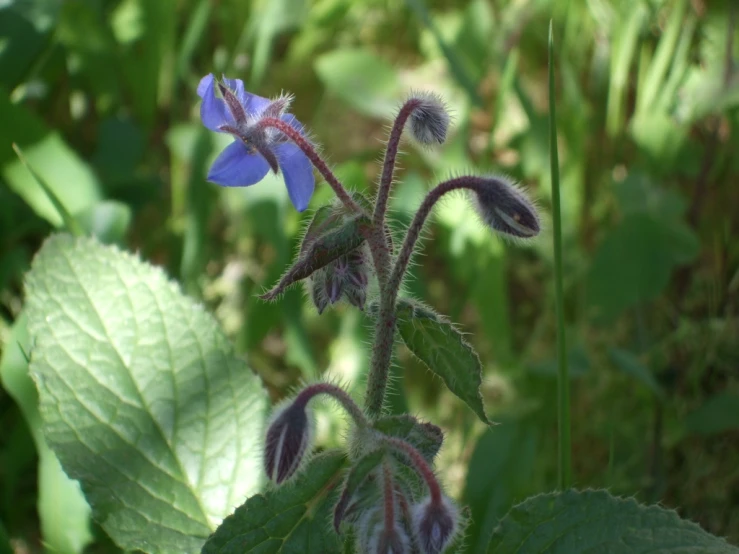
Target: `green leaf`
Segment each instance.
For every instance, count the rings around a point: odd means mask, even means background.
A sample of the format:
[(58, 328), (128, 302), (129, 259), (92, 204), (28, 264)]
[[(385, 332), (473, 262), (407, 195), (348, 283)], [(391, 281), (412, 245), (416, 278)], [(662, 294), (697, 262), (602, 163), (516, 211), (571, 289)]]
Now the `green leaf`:
[(114, 247), (103, 246), (94, 239), (57, 235), (47, 241), (35, 258), (27, 278), (27, 311), (29, 332), (34, 345), (30, 370), (38, 386), (44, 432), (68, 476), (79, 480), (96, 518), (113, 540), (125, 549), (149, 552), (197, 552), (211, 532), (244, 496), (255, 493), (261, 486), (260, 445), (268, 398), (257, 377), (237, 358), (212, 318), (179, 291), (159, 270)]
[(48, 131), (41, 120), (21, 106), (13, 104), (4, 92), (0, 90), (0, 120), (3, 124), (0, 128), (0, 173), (14, 191), (40, 216), (56, 226), (61, 226), (64, 220), (44, 189), (13, 152), (12, 144), (17, 143), (22, 149), (28, 164), (48, 186), (48, 188), (69, 213), (74, 214), (89, 208), (100, 200), (101, 196), (99, 184), (91, 169), (63, 140), (57, 133)]
[(332, 229), (312, 240), (295, 262), (272, 289), (260, 297), (264, 300), (272, 300), (284, 292), (287, 288), (301, 280), (307, 278), (313, 273), (344, 255), (354, 250), (364, 242), (363, 230), (371, 224), (365, 216), (356, 216), (347, 220), (343, 224)]
[(441, 448), (443, 442), (444, 436), (440, 428), (432, 423), (421, 423), (414, 417), (407, 414), (384, 417), (377, 420), (373, 425), (375, 429), (386, 435), (402, 439), (414, 446), (424, 457), (429, 463), (433, 463), (434, 459)]
[(317, 455), (293, 483), (250, 498), (229, 517), (208, 540), (202, 550), (202, 554), (246, 554), (251, 553), (268, 554), (333, 554), (341, 551), (339, 539), (329, 524), (334, 495), (331, 489), (336, 485), (338, 474), (346, 462), (343, 453), (332, 451)]
[(411, 352), (428, 366), (430, 370), (442, 379), (448, 388), (471, 408), (484, 423), (488, 424), (489, 420), (485, 414), (480, 388), (482, 381), (482, 368), (478, 355), (454, 326), (443, 318), (434, 314), (416, 303), (405, 300), (399, 300), (397, 308), (397, 327), (402, 339)]
[(612, 319), (626, 309), (659, 296), (666, 288), (673, 268), (694, 259), (698, 252), (698, 245), (689, 229), (681, 229), (666, 221), (657, 219), (647, 214), (634, 214), (624, 218), (619, 225), (608, 233), (595, 254), (588, 281), (590, 303), (604, 319)]
[(705, 435), (710, 435), (720, 433), (734, 429), (739, 429), (739, 395), (735, 393), (725, 392), (713, 396), (707, 399), (704, 404), (687, 416), (685, 420), (685, 425), (688, 431), (696, 434)]
[(550, 554), (576, 554), (598, 552), (613, 554), (642, 554), (660, 552), (679, 552), (683, 554), (707, 554), (738, 553), (739, 549), (731, 546), (722, 539), (711, 535), (692, 522), (680, 519), (675, 512), (655, 506), (642, 506), (633, 499), (617, 499), (605, 491), (582, 491), (569, 490), (563, 493), (552, 493), (533, 497), (514, 507), (501, 522), (493, 534), (487, 553)]
[(98, 238), (101, 242), (108, 243), (122, 243), (132, 218), (131, 210), (128, 205), (118, 201), (102, 201), (89, 209), (76, 215), (76, 219), (84, 230), (89, 234), (93, 235)]
[(627, 351), (612, 347), (609, 351), (609, 356), (611, 360), (619, 369), (635, 378), (650, 389), (659, 399), (664, 399), (664, 392), (662, 388), (656, 380), (650, 369), (643, 364), (637, 356)]
[[(0, 376), (4, 388), (18, 405), (33, 437), (38, 457), (38, 499), (37, 503), (43, 541), (51, 551), (66, 554), (80, 554), (92, 540), (90, 529), (90, 508), (83, 495), (78, 482), (71, 479), (64, 473), (55, 454), (49, 447), (42, 433), (42, 422), (39, 412), (37, 391), (29, 374), (27, 357), (31, 342), (28, 333), (26, 316), (22, 312), (14, 323), (7, 341), (4, 345), (2, 359), (0, 363)], [(61, 497), (65, 502), (58, 502)]]
[(320, 55), (316, 60), (314, 65), (317, 75), (327, 89), (354, 108), (367, 115), (384, 118), (392, 115), (397, 108), (398, 97), (400, 90), (400, 83), (395, 69), (387, 62), (368, 50), (343, 48)]
[[(340, 527), (350, 503), (360, 491), (360, 490), (367, 480), (367, 478), (382, 462), (385, 459), (386, 451), (383, 447), (366, 454), (353, 463), (351, 468), (348, 473), (343, 485), (341, 494), (334, 510), (334, 517), (333, 522), (335, 532), (340, 533)], [(377, 495), (377, 487), (373, 486), (368, 498), (362, 498), (360, 494), (359, 502), (363, 502), (372, 501)]]
[(538, 434), (536, 428), (532, 423), (510, 419), (505, 419), (493, 428), (488, 428), (478, 441), (470, 459), (463, 498), (464, 502), (471, 510), (471, 521), (466, 533), (469, 554), (484, 554), (492, 531), (499, 521), (516, 500), (521, 500), (537, 490), (534, 468), (538, 452)]

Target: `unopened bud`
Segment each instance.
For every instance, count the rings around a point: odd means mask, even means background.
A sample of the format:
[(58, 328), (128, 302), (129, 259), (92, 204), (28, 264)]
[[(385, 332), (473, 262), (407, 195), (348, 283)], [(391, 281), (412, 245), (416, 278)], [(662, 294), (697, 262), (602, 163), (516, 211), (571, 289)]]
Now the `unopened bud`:
[(404, 529), (397, 524), (394, 524), (389, 528), (384, 525), (381, 509), (375, 508), (367, 511), (360, 520), (358, 530), (359, 538), (363, 546), (362, 551), (368, 554), (405, 554), (411, 552), (411, 541)]
[(425, 145), (442, 144), (445, 142), (450, 121), (450, 117), (444, 104), (440, 97), (431, 93), (422, 93), (415, 98), (420, 102), (415, 108), (410, 115), (410, 130), (414, 138), (419, 142)]
[(306, 452), (311, 441), (311, 430), (305, 402), (292, 402), (277, 412), (276, 416), (268, 427), (265, 443), (265, 467), (268, 477), (277, 484), (281, 484), (295, 474), (305, 457)]
[(376, 538), (376, 543), (372, 544), (370, 551), (373, 554), (404, 554), (410, 552), (410, 541), (408, 535), (397, 525), (390, 529), (383, 529)]
[(482, 221), (495, 231), (518, 238), (527, 239), (536, 236), (540, 231), (540, 222), (538, 213), (533, 203), (522, 189), (500, 177), (485, 178), (485, 187), (476, 189), (473, 193), (477, 210)]
[(367, 295), (366, 291), (369, 283), (369, 265), (366, 260), (363, 249), (361, 247), (339, 258), (311, 275), (308, 285), (311, 298), (319, 313), (323, 312), (327, 306), (336, 304), (343, 296), (353, 305), (361, 309), (365, 306)]
[(413, 508), (413, 528), (419, 546), (423, 554), (440, 554), (448, 547), (457, 531), (458, 514), (456, 509), (448, 499), (442, 496), (438, 502), (434, 502), (432, 498), (428, 498)]

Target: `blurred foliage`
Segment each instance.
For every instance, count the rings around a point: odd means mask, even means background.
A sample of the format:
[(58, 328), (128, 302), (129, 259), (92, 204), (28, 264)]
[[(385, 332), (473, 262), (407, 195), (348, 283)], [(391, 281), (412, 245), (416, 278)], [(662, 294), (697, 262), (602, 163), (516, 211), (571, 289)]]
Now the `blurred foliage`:
[[(40, 176), (85, 230), (123, 245), (162, 267), (214, 313), (276, 400), (302, 380), (321, 375), (343, 381), (360, 396), (368, 363), (369, 321), (346, 305), (319, 317), (295, 289), (279, 304), (264, 304), (254, 297), (283, 273), (309, 214), (295, 214), (279, 177), (245, 189), (221, 190), (203, 180), (209, 164), (227, 142), (199, 125), (196, 84), (208, 71), (244, 79), (250, 91), (266, 96), (289, 90), (296, 95), (293, 112), (313, 133), (341, 177), (354, 189), (372, 194), (388, 118), (410, 89), (440, 92), (454, 112), (455, 130), (443, 150), (420, 150), (408, 144), (391, 205), (400, 222), (407, 223), (429, 187), (441, 177), (462, 169), (507, 173), (535, 192), (546, 215), (550, 192), (546, 103), (546, 31), (554, 17), (565, 256), (565, 285), (572, 382), (574, 484), (664, 503), (716, 534), (739, 543), (739, 240), (739, 187), (739, 70), (739, 7), (731, 0), (568, 0), (237, 0), (6, 0), (0, 3), (0, 325), (4, 342), (0, 398), (0, 551), (31, 552), (79, 552), (90, 536), (86, 525), (51, 531), (45, 516), (68, 500), (58, 489), (62, 477), (34, 422), (33, 390), (17, 389), (24, 386), (23, 276), (43, 239), (63, 221), (10, 147), (16, 142)], [(398, 351), (392, 411), (408, 410), (440, 424), (448, 434), (438, 463), (450, 492), (471, 507), (468, 552), (483, 552), (493, 527), (515, 501), (554, 488), (556, 473), (555, 375), (551, 235), (527, 248), (510, 247), (479, 226), (463, 197), (450, 198), (438, 208), (426, 248), (406, 288), (461, 325), (482, 358), (485, 408), (501, 425), (488, 429), (405, 349)], [(335, 445), (342, 426), (333, 406), (320, 409), (318, 441)], [(101, 529), (93, 526), (91, 552), (116, 551)], [(311, 207), (331, 199), (330, 188), (319, 185)]]

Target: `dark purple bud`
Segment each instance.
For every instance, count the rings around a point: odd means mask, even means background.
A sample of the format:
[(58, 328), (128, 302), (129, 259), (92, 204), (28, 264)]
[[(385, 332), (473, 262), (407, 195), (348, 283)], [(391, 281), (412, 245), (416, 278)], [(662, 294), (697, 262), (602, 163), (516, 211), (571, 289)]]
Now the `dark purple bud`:
[(450, 121), (450, 117), (444, 104), (440, 97), (431, 93), (422, 93), (416, 97), (419, 103), (411, 113), (410, 118), (410, 130), (414, 138), (423, 145), (442, 144), (445, 142)]
[(439, 502), (434, 502), (430, 497), (413, 508), (413, 526), (415, 535), (422, 554), (440, 554), (451, 542), (457, 532), (458, 512), (448, 499), (443, 496)]
[(308, 417), (305, 402), (292, 402), (282, 409), (278, 411), (268, 428), (265, 443), (265, 467), (268, 477), (277, 484), (281, 484), (295, 474), (304, 458), (311, 440), (311, 431)]
[(492, 177), (485, 180), (486, 185), (484, 189), (475, 190), (473, 193), (477, 210), (483, 222), (495, 231), (517, 238), (526, 239), (536, 236), (540, 231), (540, 219), (534, 204), (522, 189), (500, 177)]

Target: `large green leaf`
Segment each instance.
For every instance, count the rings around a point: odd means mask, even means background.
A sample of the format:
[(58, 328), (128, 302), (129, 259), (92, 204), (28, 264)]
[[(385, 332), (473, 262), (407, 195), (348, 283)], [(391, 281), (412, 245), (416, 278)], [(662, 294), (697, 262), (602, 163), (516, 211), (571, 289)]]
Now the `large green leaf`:
[(563, 493), (544, 494), (529, 499), (513, 508), (500, 523), (493, 534), (487, 553), (576, 554), (598, 552), (613, 554), (679, 553), (684, 554), (736, 554), (739, 550), (731, 546), (722, 539), (711, 535), (694, 523), (680, 519), (675, 512), (658, 507), (640, 505), (633, 499), (615, 498), (605, 491), (582, 491), (569, 490)]
[(432, 372), (441, 377), (448, 388), (468, 405), (483, 422), (490, 423), (484, 410), (480, 388), (482, 380), (482, 367), (477, 353), (464, 339), (462, 334), (449, 322), (425, 308), (402, 299), (397, 305), (397, 327), (402, 339), (411, 352), (427, 365)]
[(80, 489), (79, 483), (71, 479), (64, 473), (56, 456), (49, 447), (42, 433), (42, 425), (38, 404), (38, 395), (28, 371), (27, 353), (30, 347), (26, 316), (22, 313), (15, 321), (7, 340), (3, 346), (3, 354), (0, 363), (0, 378), (5, 389), (18, 405), (33, 437), (38, 457), (38, 499), (37, 503), (43, 541), (54, 552), (65, 554), (76, 554), (82, 552), (92, 539), (90, 528), (90, 509)]
[(333, 489), (338, 483), (338, 475), (345, 462), (345, 456), (341, 452), (330, 451), (315, 457), (294, 482), (264, 494), (251, 497), (230, 516), (222, 524), (203, 547), (202, 554), (246, 554), (250, 553), (269, 554), (332, 554), (340, 552), (340, 541), (330, 525), (330, 516), (335, 495)]
[(98, 521), (122, 548), (150, 552), (197, 552), (207, 537), (243, 497), (258, 491), (261, 485), (259, 446), (268, 399), (257, 377), (235, 355), (212, 318), (179, 291), (162, 272), (113, 247), (103, 246), (94, 239), (57, 235), (47, 241), (35, 259), (27, 279), (27, 316), (32, 345), (31, 372), (37, 383), (45, 435), (69, 476), (79, 480)]

